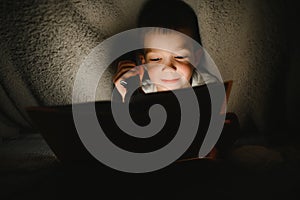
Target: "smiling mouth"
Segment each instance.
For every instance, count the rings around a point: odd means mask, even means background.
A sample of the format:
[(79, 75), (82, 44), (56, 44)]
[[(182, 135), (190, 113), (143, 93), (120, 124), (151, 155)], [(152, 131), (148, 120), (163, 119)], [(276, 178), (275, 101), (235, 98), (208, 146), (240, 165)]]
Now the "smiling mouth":
[(174, 79), (161, 79), (161, 81), (165, 83), (170, 84), (178, 82), (180, 78), (176, 78)]

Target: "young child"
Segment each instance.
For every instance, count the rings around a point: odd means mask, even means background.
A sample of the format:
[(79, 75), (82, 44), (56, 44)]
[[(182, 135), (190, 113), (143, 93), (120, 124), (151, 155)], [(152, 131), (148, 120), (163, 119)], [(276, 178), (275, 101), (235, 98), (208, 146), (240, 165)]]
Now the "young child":
[[(113, 81), (124, 103), (127, 91), (126, 86), (129, 79), (136, 76), (141, 89), (146, 93), (173, 90), (201, 85), (218, 81), (218, 79), (209, 73), (206, 69), (199, 67), (200, 59), (203, 53), (203, 49), (196, 46), (187, 37), (191, 38), (202, 45), (199, 30), (198, 20), (194, 11), (189, 5), (182, 1), (176, 0), (166, 0), (162, 1), (154, 0), (149, 0), (143, 7), (138, 18), (138, 27), (154, 27), (149, 32), (145, 33), (143, 40), (144, 46), (157, 46), (160, 48), (145, 48), (142, 54), (138, 54), (141, 62), (146, 67), (143, 67), (134, 62), (134, 58), (130, 60), (123, 60), (118, 63), (117, 71), (113, 79)], [(207, 157), (215, 158), (216, 154), (216, 149), (214, 148)]]
[[(123, 100), (125, 100), (127, 79), (134, 76), (139, 76), (140, 86), (145, 93), (172, 90), (205, 84), (217, 81), (215, 77), (211, 75), (204, 69), (200, 72), (196, 67), (199, 63), (203, 50), (196, 47), (186, 36), (190, 37), (201, 45), (201, 41), (197, 17), (195, 13), (191, 7), (182, 1), (176, 0), (167, 0), (163, 1), (151, 0), (145, 4), (140, 13), (138, 23), (138, 27), (155, 27), (144, 35), (144, 46), (158, 46), (160, 49), (145, 49), (143, 54), (139, 58), (142, 64), (146, 64), (145, 68), (138, 65), (131, 60), (124, 60), (119, 62), (117, 72), (114, 77), (113, 81)], [(178, 35), (178, 32), (183, 33)], [(167, 49), (167, 51), (161, 49)]]

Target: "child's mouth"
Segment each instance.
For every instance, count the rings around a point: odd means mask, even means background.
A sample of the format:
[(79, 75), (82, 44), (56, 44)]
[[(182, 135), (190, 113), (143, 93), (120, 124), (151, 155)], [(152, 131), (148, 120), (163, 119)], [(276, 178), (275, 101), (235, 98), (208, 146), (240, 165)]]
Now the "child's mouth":
[(161, 79), (162, 82), (168, 84), (177, 83), (178, 82), (180, 78), (175, 78), (173, 79)]

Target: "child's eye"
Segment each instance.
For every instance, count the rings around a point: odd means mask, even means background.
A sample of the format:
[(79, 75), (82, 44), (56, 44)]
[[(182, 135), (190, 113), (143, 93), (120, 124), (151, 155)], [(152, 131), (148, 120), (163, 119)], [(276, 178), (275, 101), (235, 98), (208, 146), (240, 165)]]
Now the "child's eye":
[(151, 58), (148, 60), (155, 62), (161, 60), (161, 58)]
[(187, 56), (175, 56), (175, 59), (180, 59), (178, 60), (183, 59), (187, 58)]

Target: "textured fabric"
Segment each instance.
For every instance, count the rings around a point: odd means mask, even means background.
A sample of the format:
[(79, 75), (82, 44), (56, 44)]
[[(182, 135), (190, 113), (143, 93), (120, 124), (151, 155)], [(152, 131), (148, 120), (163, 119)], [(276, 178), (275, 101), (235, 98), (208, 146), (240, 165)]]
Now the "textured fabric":
[(7, 172), (13, 172), (20, 171), (18, 172), (27, 171), (35, 171), (45, 167), (48, 167), (59, 162), (54, 154), (40, 134), (29, 134), (28, 135), (14, 139), (10, 139), (9, 141), (5, 141), (0, 147), (0, 173)]
[[(135, 22), (134, 18), (138, 10), (143, 1), (135, 0), (129, 2), (121, 1), (54, 1), (43, 0), (39, 1), (15, 1), (1, 1), (0, 12), (1, 13), (0, 20), (1, 25), (0, 34), (0, 137), (6, 138), (14, 137), (25, 129), (32, 128), (32, 123), (26, 112), (25, 107), (43, 105), (59, 105), (71, 103), (73, 82), (77, 71), (80, 65), (89, 52), (102, 41), (106, 38), (114, 34), (135, 26)], [(97, 92), (97, 100), (107, 99), (112, 89), (111, 76), (110, 70), (107, 71), (100, 80), (99, 94)], [(126, 20), (125, 23), (120, 19)]]
[[(11, 137), (26, 128), (31, 128), (31, 123), (25, 111), (26, 106), (45, 105), (58, 105), (71, 103), (73, 84), (76, 73), (81, 64), (92, 49), (105, 39), (123, 30), (135, 27), (136, 17), (144, 1), (138, 0), (123, 1), (115, 0), (106, 1), (102, 0), (71, 0), (65, 1), (49, 0), (29, 1), (17, 0), (13, 1), (3, 0), (0, 7), (0, 47), (0, 137)], [(234, 82), (228, 108), (239, 116), (243, 128), (251, 128), (255, 127), (261, 131), (268, 130), (271, 125), (280, 125), (284, 120), (275, 116), (273, 107), (278, 105), (279, 99), (274, 97), (285, 95), (283, 85), (278, 80), (285, 77), (286, 69), (284, 42), (283, 16), (284, 14), (282, 1), (275, 1), (271, 4), (258, 0), (250, 1), (246, 0), (238, 1), (232, 1), (186, 0), (196, 12), (199, 19), (200, 29), (203, 44), (217, 65), (224, 80), (233, 80)], [(96, 100), (110, 99), (110, 93), (112, 89), (111, 76), (111, 71), (107, 70), (100, 81)], [(283, 108), (277, 108), (276, 113), (284, 113)], [(297, 105), (296, 101), (293, 105)]]

